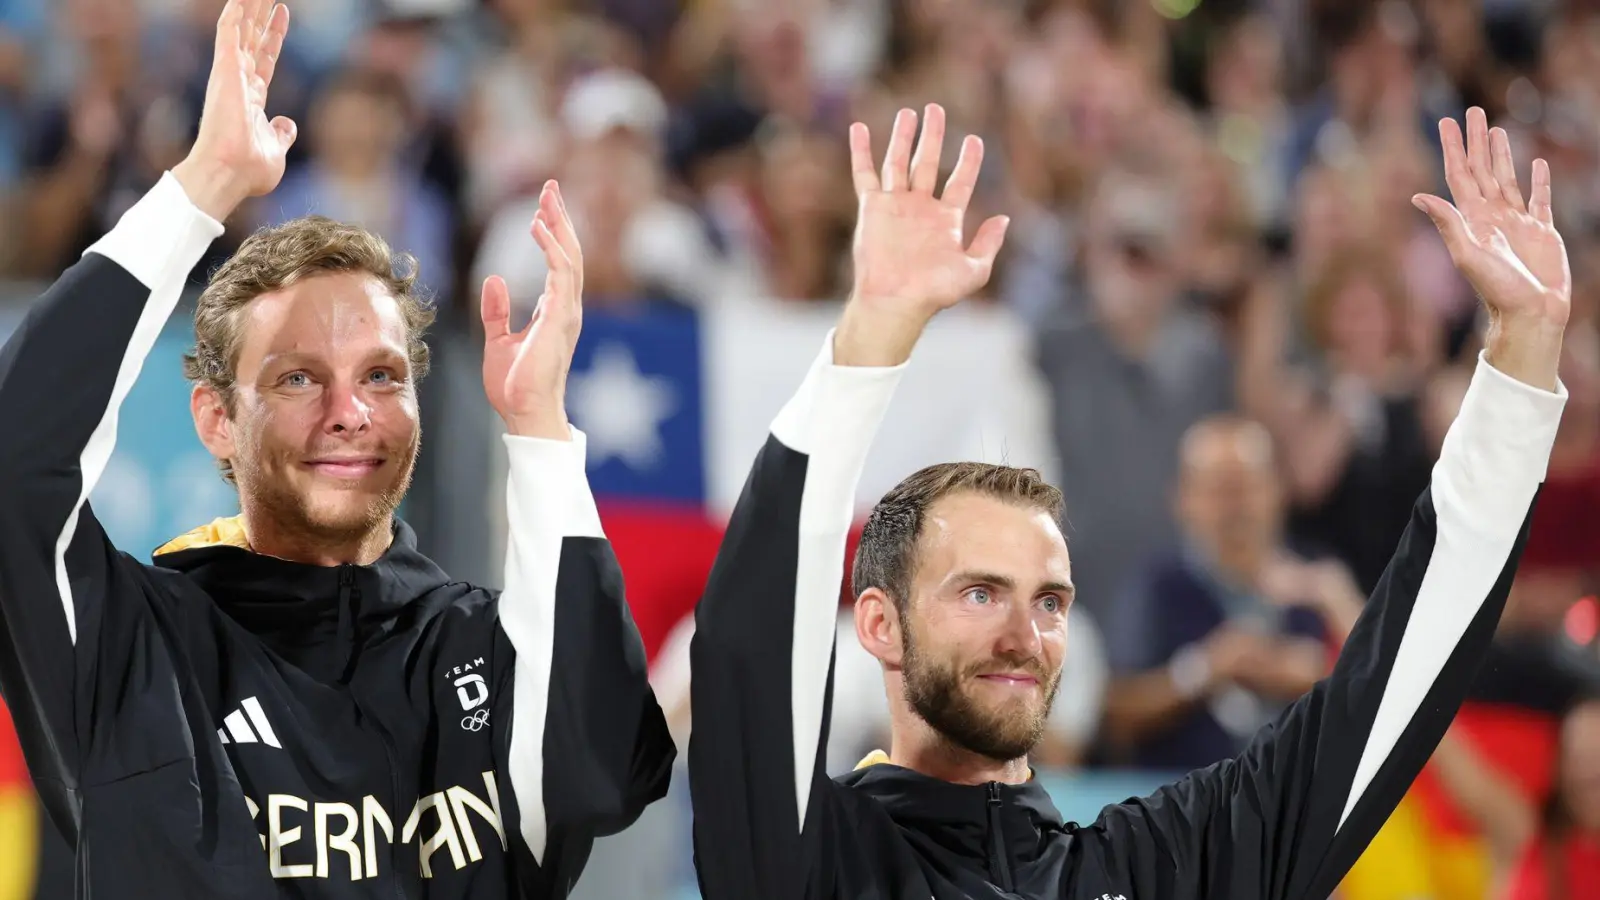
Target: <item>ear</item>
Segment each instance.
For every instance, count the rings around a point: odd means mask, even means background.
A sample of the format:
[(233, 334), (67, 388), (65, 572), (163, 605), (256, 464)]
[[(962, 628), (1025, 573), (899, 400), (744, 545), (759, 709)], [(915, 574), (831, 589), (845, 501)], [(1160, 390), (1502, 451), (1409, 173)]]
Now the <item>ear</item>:
[(191, 392), (191, 411), (199, 439), (213, 457), (219, 460), (233, 459), (236, 449), (231, 430), (231, 420), (221, 394), (209, 385), (197, 384)]
[(903, 651), (902, 633), (898, 613), (891, 598), (879, 588), (867, 588), (858, 598), (854, 608), (857, 637), (864, 649), (884, 664), (895, 667), (901, 666)]

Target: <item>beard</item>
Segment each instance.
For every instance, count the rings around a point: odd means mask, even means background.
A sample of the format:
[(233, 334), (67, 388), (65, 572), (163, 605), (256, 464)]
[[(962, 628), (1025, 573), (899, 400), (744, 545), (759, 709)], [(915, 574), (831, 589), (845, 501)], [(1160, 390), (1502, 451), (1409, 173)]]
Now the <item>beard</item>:
[(387, 525), (410, 487), (420, 446), (420, 432), (406, 447), (383, 446), (373, 451), (387, 460), (379, 472), (388, 478), (376, 491), (366, 486), (341, 490), (323, 486), (307, 491), (273, 472), (294, 471), (300, 453), (276, 452), (276, 467), (261, 466), (258, 458), (245, 457), (231, 460), (241, 495), (248, 495), (253, 503), (275, 526), (280, 535), (297, 537), (314, 544), (339, 545), (358, 541)]
[[(996, 761), (1008, 761), (1024, 757), (1043, 739), (1051, 707), (1059, 687), (1060, 671), (1049, 675), (1039, 658), (998, 656), (957, 669), (952, 663), (927, 655), (913, 638), (910, 627), (903, 630), (905, 647), (902, 668), (904, 694), (911, 707), (933, 730), (959, 748)], [(986, 706), (966, 691), (964, 686), (981, 674), (998, 670), (1027, 671), (1045, 686), (1043, 702), (1033, 706), (1027, 701)]]

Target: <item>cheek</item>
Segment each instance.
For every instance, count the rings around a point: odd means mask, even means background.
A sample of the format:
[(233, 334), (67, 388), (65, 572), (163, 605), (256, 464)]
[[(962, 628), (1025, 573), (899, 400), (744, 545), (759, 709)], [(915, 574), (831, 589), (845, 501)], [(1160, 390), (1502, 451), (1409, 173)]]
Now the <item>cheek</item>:
[(420, 429), (419, 409), (414, 393), (408, 392), (377, 404), (375, 410), (375, 419), (381, 434), (388, 443), (406, 444), (414, 441)]
[(236, 422), (234, 429), (235, 441), (241, 453), (265, 457), (280, 456), (303, 447), (307, 437), (315, 428), (314, 416), (309, 415), (303, 405), (285, 403), (281, 404), (264, 404), (251, 415)]
[(1040, 623), (1041, 645), (1042, 655), (1052, 668), (1059, 669), (1063, 662), (1068, 647), (1069, 623), (1066, 617), (1055, 616), (1049, 623)]

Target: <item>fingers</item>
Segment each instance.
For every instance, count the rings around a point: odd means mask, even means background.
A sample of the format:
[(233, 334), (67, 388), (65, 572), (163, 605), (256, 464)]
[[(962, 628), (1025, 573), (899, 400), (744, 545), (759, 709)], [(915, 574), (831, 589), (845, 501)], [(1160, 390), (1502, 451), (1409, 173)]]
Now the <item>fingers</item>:
[(1471, 107), (1467, 112), (1467, 156), (1469, 171), (1478, 188), (1479, 194), (1486, 199), (1495, 198), (1499, 193), (1499, 187), (1494, 177), (1491, 160), (1489, 133), (1486, 116), (1480, 107)]
[(1543, 158), (1533, 160), (1532, 169), (1529, 212), (1543, 224), (1554, 227), (1551, 203), (1551, 178), (1548, 164)]
[(1525, 209), (1524, 199), (1517, 181), (1508, 134), (1503, 128), (1495, 127), (1489, 134), (1492, 173), (1496, 182), (1499, 196), (1514, 209), (1521, 211)]
[(858, 122), (852, 124), (849, 130), (849, 143), (854, 187), (858, 197), (880, 189), (880, 182), (872, 157), (870, 132), (865, 124)]
[(253, 48), (259, 51), (266, 41), (271, 21), (275, 14), (278, 3), (274, 0), (255, 0), (255, 17), (252, 22), (252, 32), (255, 42)]
[(288, 7), (280, 3), (273, 8), (264, 39), (255, 57), (256, 72), (265, 84), (270, 87), (278, 60), (287, 34), (290, 16)]
[(1428, 215), (1440, 233), (1453, 259), (1459, 259), (1458, 255), (1466, 246), (1469, 240), (1466, 223), (1458, 209), (1441, 198), (1430, 194), (1417, 194), (1412, 199), (1413, 204)]
[(896, 116), (882, 168), (881, 189), (887, 192), (907, 189), (909, 185), (909, 162), (917, 124), (917, 115), (911, 110), (902, 108)]
[(244, 21), (242, 25), (242, 48), (247, 56), (254, 56), (261, 46), (272, 6), (272, 0), (249, 0)]
[(910, 177), (910, 186), (912, 190), (931, 194), (936, 187), (940, 160), (945, 134), (945, 112), (939, 104), (930, 103), (925, 106), (922, 129), (911, 164)]
[(1476, 182), (1470, 174), (1461, 127), (1453, 118), (1443, 118), (1438, 125), (1443, 152), (1446, 181), (1455, 202), (1460, 203), (1480, 197), (1480, 192)]
[(994, 216), (984, 221), (978, 230), (967, 251), (968, 257), (983, 267), (985, 278), (1001, 248), (1009, 225), (1009, 216)]
[(557, 182), (550, 180), (541, 193), (540, 204), (547, 224), (572, 263), (581, 267), (582, 259), (581, 246), (567, 210)]
[(969, 134), (964, 140), (955, 166), (946, 184), (941, 198), (945, 203), (964, 210), (970, 201), (975, 189), (983, 158), (984, 146), (981, 139)]
[(486, 340), (493, 340), (503, 337), (509, 333), (510, 300), (508, 287), (501, 276), (493, 275), (485, 279), (481, 293), (480, 314), (484, 327)]
[(548, 301), (552, 296), (569, 302), (557, 305), (560, 310), (572, 304), (576, 294), (572, 262), (548, 225), (542, 210), (533, 223), (533, 236), (545, 254), (548, 266), (547, 297), (540, 304), (540, 310), (548, 316), (551, 312), (545, 308)]
[(243, 26), (245, 14), (245, 0), (228, 0), (219, 16), (214, 51), (217, 60), (236, 59), (239, 55), (243, 39)]

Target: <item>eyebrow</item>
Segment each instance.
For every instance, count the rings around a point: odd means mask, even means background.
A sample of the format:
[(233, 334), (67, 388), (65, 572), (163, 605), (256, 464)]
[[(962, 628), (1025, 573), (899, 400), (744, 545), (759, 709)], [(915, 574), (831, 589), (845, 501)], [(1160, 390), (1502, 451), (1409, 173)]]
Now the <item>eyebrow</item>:
[[(1015, 579), (995, 573), (975, 570), (965, 570), (952, 575), (949, 580), (958, 583), (981, 583), (1012, 591), (1017, 587)], [(1071, 583), (1052, 581), (1039, 585), (1039, 593), (1058, 593), (1070, 598), (1075, 595), (1076, 589)]]

